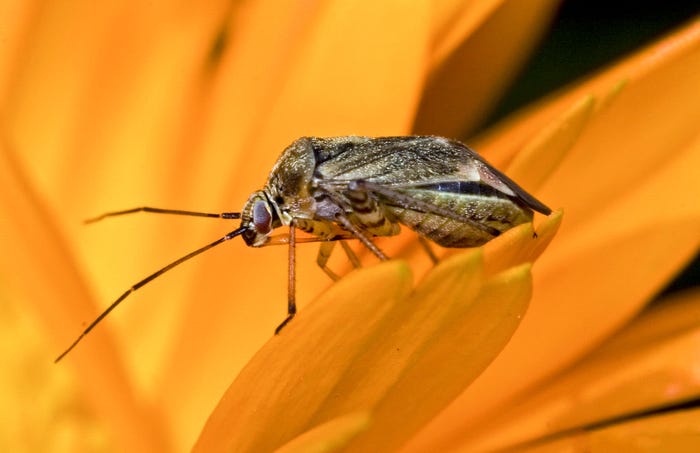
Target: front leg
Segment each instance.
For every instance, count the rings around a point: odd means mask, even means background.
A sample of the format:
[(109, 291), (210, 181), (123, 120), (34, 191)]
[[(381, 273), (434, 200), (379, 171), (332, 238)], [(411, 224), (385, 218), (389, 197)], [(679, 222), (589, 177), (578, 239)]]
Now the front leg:
[(296, 313), (295, 292), (295, 262), (296, 230), (294, 221), (290, 222), (289, 239), (288, 270), (288, 314), (284, 321), (275, 329), (275, 336), (292, 320)]

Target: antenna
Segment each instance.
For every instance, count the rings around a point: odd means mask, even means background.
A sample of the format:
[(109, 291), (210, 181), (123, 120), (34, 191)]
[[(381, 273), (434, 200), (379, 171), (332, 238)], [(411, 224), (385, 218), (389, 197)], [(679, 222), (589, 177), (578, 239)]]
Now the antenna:
[[(80, 341), (101, 321), (124, 300), (132, 293), (171, 269), (188, 260), (214, 247), (239, 235), (246, 231), (247, 227), (240, 227), (213, 242), (212, 242), (174, 261), (146, 277), (135, 284), (127, 290), (120, 296), (93, 321), (85, 329), (68, 348), (55, 359), (53, 363), (57, 363), (71, 351), (75, 348)], [(126, 210), (110, 212), (101, 215), (97, 217), (86, 220), (85, 223), (93, 223), (108, 217), (116, 216), (140, 212), (206, 217), (210, 217), (228, 219), (240, 219), (240, 213), (222, 213), (218, 214), (189, 211), (175, 210), (146, 207), (140, 207)]]

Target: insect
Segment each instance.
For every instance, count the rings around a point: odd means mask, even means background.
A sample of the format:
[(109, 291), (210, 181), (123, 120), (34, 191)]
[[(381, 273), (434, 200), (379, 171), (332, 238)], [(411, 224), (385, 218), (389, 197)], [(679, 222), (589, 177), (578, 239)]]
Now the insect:
[[(326, 265), (336, 241), (340, 241), (351, 260), (357, 262), (344, 240), (357, 239), (381, 260), (389, 259), (373, 241), (374, 237), (396, 235), (404, 224), (424, 238), (445, 247), (472, 247), (481, 245), (512, 227), (532, 220), (534, 211), (550, 215), (551, 210), (461, 142), (433, 136), (367, 137), (345, 136), (329, 138), (307, 137), (298, 139), (286, 148), (272, 169), (264, 188), (252, 193), (241, 212), (230, 212), (218, 214), (144, 207), (106, 213), (87, 222), (93, 222), (109, 217), (140, 212), (210, 217), (241, 220), (240, 226), (219, 239), (180, 258), (133, 285), (99, 315), (55, 361), (59, 361), (106, 316), (131, 293), (183, 262), (237, 236), (241, 236), (248, 246), (257, 247), (279, 244), (289, 244), (288, 301), (287, 316), (274, 332), (278, 332), (295, 316), (295, 246), (297, 242), (321, 241), (317, 263), (332, 278), (338, 278)], [(289, 227), (286, 234), (272, 235), (280, 227)], [(310, 234), (297, 240), (296, 229)]]

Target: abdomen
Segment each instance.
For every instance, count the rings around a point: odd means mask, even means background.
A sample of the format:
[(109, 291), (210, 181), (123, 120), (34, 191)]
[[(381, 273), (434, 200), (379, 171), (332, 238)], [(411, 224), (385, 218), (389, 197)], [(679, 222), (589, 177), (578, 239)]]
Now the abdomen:
[[(502, 233), (515, 226), (532, 220), (533, 214), (531, 210), (523, 208), (507, 198), (487, 197), (476, 195), (449, 193), (434, 191), (410, 190), (410, 196), (447, 210), (472, 221), (492, 228)], [(388, 205), (385, 210), (398, 222), (407, 226), (432, 241), (444, 247), (458, 248), (479, 246), (491, 240), (494, 236), (484, 230), (463, 221), (431, 213), (427, 213), (401, 207)]]

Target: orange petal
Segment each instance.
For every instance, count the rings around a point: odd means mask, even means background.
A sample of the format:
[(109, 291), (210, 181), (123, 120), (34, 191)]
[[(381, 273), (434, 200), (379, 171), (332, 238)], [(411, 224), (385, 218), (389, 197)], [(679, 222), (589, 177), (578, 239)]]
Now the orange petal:
[[(479, 249), (463, 253), (441, 263), (425, 276), (410, 298), (401, 302), (387, 317), (378, 335), (355, 360), (356, 365), (351, 367), (334, 389), (331, 395), (345, 395), (341, 400), (330, 396), (316, 415), (316, 420), (320, 421), (359, 407), (372, 407), (380, 402), (401, 377), (403, 372), (424, 354), (428, 347), (442, 335), (445, 324), (464, 310), (479, 292), (482, 282), (483, 257)], [(358, 388), (357, 382), (369, 383)]]
[(23, 292), (17, 293), (3, 284), (0, 288), (0, 339), (0, 361), (2, 368), (0, 375), (0, 417), (3, 421), (0, 431), (3, 447), (9, 451), (104, 451), (107, 445), (114, 447), (125, 445), (113, 442), (109, 435), (109, 426), (98, 415), (81, 393), (74, 369), (64, 364), (57, 366), (53, 363), (58, 343), (48, 336), (46, 330), (31, 308), (32, 303)]
[(262, 184), (279, 154), (296, 136), (274, 136), (274, 141), (261, 146), (261, 140), (265, 140), (263, 131), (273, 110), (284, 93), (291, 73), (297, 69), (299, 58), (311, 44), (309, 38), (319, 26), (326, 4), (318, 1), (281, 3), (267, 0), (236, 4), (220, 32), (223, 40), (222, 54), (215, 64), (203, 87), (207, 97), (203, 107), (201, 141), (194, 144), (198, 147), (183, 152), (182, 172), (194, 187), (193, 200), (206, 200), (231, 210), (240, 209), (248, 195)]
[(652, 452), (676, 452), (695, 451), (700, 448), (700, 430), (697, 422), (700, 417), (700, 409), (686, 410), (645, 417), (579, 433), (574, 433), (562, 439), (539, 442), (534, 445), (519, 447), (518, 451), (533, 453), (558, 452), (565, 451), (575, 453), (601, 453), (615, 451), (632, 451), (641, 453)]
[[(696, 94), (696, 75), (700, 68), (700, 38), (693, 52), (659, 67), (641, 77), (630, 81), (614, 100), (594, 115), (566, 159), (538, 193), (544, 200), (556, 206), (563, 206), (567, 212), (567, 221), (572, 224), (583, 223), (591, 219), (591, 210), (601, 210), (613, 203), (620, 196), (643, 184), (697, 138), (697, 124), (692, 120), (700, 115), (700, 95)], [(585, 183), (586, 190), (580, 190)]]
[(556, 234), (562, 221), (563, 213), (558, 211), (545, 218), (538, 226), (535, 234), (531, 223), (524, 224), (508, 231), (496, 240), (491, 241), (484, 246), (484, 250), (486, 258), (486, 271), (489, 276), (505, 270), (513, 266), (528, 262), (535, 262), (548, 246)]
[(655, 410), (696, 398), (700, 393), (700, 378), (696, 370), (700, 368), (697, 352), (700, 348), (700, 290), (672, 300), (665, 301), (635, 321), (571, 370), (548, 382), (515, 406), (507, 409), (489, 422), (487, 429), (469, 441), (474, 450), (491, 450), (550, 436), (627, 417), (633, 414)]
[[(473, 17), (468, 16), (465, 24), (455, 23), (454, 36), (449, 35), (440, 41), (436, 61), (440, 65), (433, 68), (422, 97), (420, 106), (414, 122), (413, 131), (419, 134), (432, 134), (450, 137), (461, 137), (473, 129), (488, 113), (497, 98), (511, 80), (515, 72), (523, 63), (551, 17), (557, 2), (550, 0), (524, 2), (502, 2), (489, 14), (484, 14), (483, 8), (488, 10), (494, 6), (479, 4)], [(466, 32), (471, 32), (468, 36), (461, 37)], [(449, 50), (449, 57), (444, 54)]]
[[(620, 206), (606, 211), (569, 241), (557, 238), (548, 252), (541, 257), (535, 270), (535, 292), (529, 313), (513, 340), (487, 371), (443, 414), (421, 436), (421, 442), (434, 444), (437, 438), (471, 436), (478, 420), (539, 379), (559, 369), (579, 357), (635, 313), (668, 279), (692, 257), (700, 245), (697, 232), (700, 227), (700, 206), (695, 202), (692, 189), (700, 163), (700, 138), (694, 145), (674, 155), (674, 160), (660, 170), (642, 186), (619, 201)], [(657, 204), (657, 210), (648, 210), (649, 200), (667, 191), (670, 202)], [(641, 213), (630, 218), (628, 212)]]
[(432, 44), (431, 48), (432, 60), (431, 66), (434, 68), (440, 65), (453, 51), (473, 34), (478, 31), (478, 27), (483, 25), (495, 11), (503, 5), (504, 0), (492, 0), (469, 2), (458, 0), (443, 0), (433, 3), (433, 11)]
[[(437, 418), (422, 437), (421, 442), (442, 443), (462, 442), (478, 430), (477, 424), (488, 420), (488, 415), (542, 378), (562, 367), (581, 355), (637, 310), (643, 301), (652, 294), (685, 262), (692, 257), (698, 246), (697, 228), (699, 217), (693, 222), (676, 219), (610, 237), (599, 238), (598, 243), (590, 243), (564, 257), (559, 262), (549, 263), (544, 259), (550, 255), (546, 253), (540, 260), (535, 273), (535, 291), (530, 311), (509, 344), (494, 362), (451, 407)], [(638, 245), (642, 242), (646, 244), (642, 251)], [(626, 285), (618, 284), (622, 278)]]
[(247, 365), (228, 389), (207, 422), (193, 451), (210, 452), (240, 450), (262, 451), (277, 448), (315, 425), (310, 418), (352, 363), (352, 358), (362, 352), (370, 339), (376, 336), (383, 319), (396, 303), (404, 299), (411, 286), (408, 268), (401, 261), (391, 261), (370, 269), (360, 270), (346, 277), (298, 315), (279, 335), (272, 338)]
[(299, 136), (360, 135), (394, 135), (408, 133), (425, 75), (426, 49), (428, 45), (428, 2), (423, 0), (409, 4), (398, 1), (382, 2), (381, 6), (368, 2), (332, 2), (320, 11), (313, 26), (304, 36), (304, 43), (286, 74), (285, 83), (275, 100), (275, 107), (254, 132), (256, 150), (281, 149)]
[[(548, 192), (541, 198), (550, 204), (550, 198), (566, 208), (566, 220), (550, 250), (541, 258), (535, 270), (535, 291), (531, 310), (513, 340), (493, 364), (454, 405), (434, 421), (421, 437), (426, 443), (434, 444), (436, 438), (469, 436), (478, 420), (545, 376), (560, 369), (582, 355), (629, 318), (693, 256), (699, 245), (700, 205), (696, 203), (697, 170), (700, 166), (700, 139), (691, 119), (700, 105), (691, 86), (696, 80), (691, 69), (700, 55), (700, 26), (670, 37), (664, 53), (656, 45), (646, 56), (646, 64), (620, 93), (606, 103), (607, 116), (619, 104), (627, 108), (616, 111), (619, 117), (605, 116), (607, 121), (625, 131), (629, 121), (635, 121), (654, 145), (641, 144), (640, 161), (655, 162), (655, 168), (642, 171), (636, 159), (638, 137), (633, 137), (628, 147), (628, 139), (601, 122), (603, 111), (594, 115), (582, 136), (588, 135), (589, 144), (602, 134), (612, 134), (619, 142), (607, 145), (608, 153), (617, 163), (617, 168), (608, 167), (607, 156), (588, 155), (597, 151), (576, 145), (577, 161), (589, 160), (578, 172), (570, 167), (562, 174), (561, 168), (548, 180), (547, 187), (554, 187), (555, 182), (581, 194), (557, 202), (563, 193)], [(617, 186), (617, 191), (599, 194), (597, 200), (589, 200), (580, 188), (598, 184), (600, 178), (608, 187)], [(670, 82), (672, 102), (666, 97), (666, 85), (657, 81), (676, 77), (680, 86)], [(649, 100), (650, 108), (641, 107), (630, 93)], [(679, 124), (668, 124), (666, 115), (676, 119)], [(675, 108), (684, 111), (684, 117), (676, 117)], [(633, 106), (640, 111), (633, 114), (627, 110)], [(593, 164), (599, 160), (604, 162), (600, 168)], [(616, 180), (627, 181), (624, 188)], [(628, 137), (638, 133), (627, 130)], [(656, 93), (647, 92), (654, 85)], [(570, 209), (577, 210), (573, 219)], [(654, 117), (645, 115), (655, 110)]]
[(508, 166), (507, 174), (521, 186), (532, 193), (538, 190), (565, 159), (569, 151), (576, 143), (582, 131), (587, 124), (595, 105), (593, 97), (587, 96), (575, 103), (561, 115), (535, 135), (520, 151)]
[[(97, 194), (115, 200), (128, 199), (130, 195), (165, 189), (157, 169), (172, 168), (173, 162), (166, 148), (173, 146), (172, 137), (177, 136), (192, 80), (201, 70), (211, 34), (225, 2), (209, 2), (206, 8), (181, 7), (165, 2), (144, 9), (142, 4), (98, 5), (83, 3), (74, 5), (44, 4), (36, 18), (31, 41), (27, 41), (13, 87), (13, 97), (5, 108), (11, 135), (41, 189), (68, 210), (93, 206)], [(150, 177), (134, 178), (136, 170), (150, 169)], [(85, 180), (91, 183), (91, 190), (85, 190)], [(41, 133), (37, 134), (36, 124), (42, 124)], [(131, 184), (121, 183), (127, 176)]]
[(613, 352), (621, 351), (628, 349), (642, 347), (645, 343), (663, 341), (668, 338), (696, 329), (700, 321), (700, 290), (694, 289), (674, 294), (654, 303), (630, 324), (605, 343), (605, 350)]
[[(618, 196), (641, 184), (662, 165), (676, 156), (673, 150), (686, 147), (695, 139), (696, 129), (693, 119), (700, 114), (700, 97), (695, 93), (695, 70), (700, 67), (700, 21), (598, 76), (580, 87), (562, 95), (540, 108), (530, 110), (527, 119), (505, 124), (497, 144), (492, 141), (488, 146), (511, 148), (526, 137), (519, 135), (526, 123), (528, 127), (541, 126), (544, 116), (552, 117), (576, 94), (602, 92), (606, 81), (609, 94), (591, 118), (564, 162), (538, 193), (539, 197), (554, 206), (563, 206), (567, 212), (567, 221), (570, 225), (588, 221)], [(623, 90), (619, 89), (619, 81), (628, 79)], [(564, 228), (560, 236), (568, 235), (569, 228)], [(584, 183), (587, 189), (581, 190)]]
[(337, 451), (343, 448), (357, 435), (369, 426), (371, 419), (369, 414), (360, 412), (339, 417), (316, 427), (302, 434), (275, 451), (277, 453), (323, 453)]
[[(593, 96), (597, 99), (601, 99), (601, 111), (607, 106), (609, 100), (615, 100), (626, 91), (629, 84), (642, 79), (671, 79), (661, 82), (673, 84), (674, 71), (684, 73), (682, 69), (684, 62), (692, 62), (700, 44), (700, 21), (695, 20), (685, 27), (670, 35), (666, 38), (638, 52), (583, 82), (551, 97), (526, 108), (500, 123), (488, 131), (481, 141), (482, 145), (480, 149), (489, 157), (491, 150), (509, 149), (514, 153), (534, 135), (577, 101), (585, 96)], [(672, 88), (673, 92), (681, 95), (680, 102), (686, 104), (683, 96), (694, 97), (695, 90), (680, 87)], [(647, 100), (656, 102), (657, 93), (668, 88), (660, 83), (651, 95), (638, 99), (638, 103)], [(650, 116), (648, 120), (655, 126), (662, 120), (665, 124), (669, 119)], [(693, 63), (684, 77), (692, 76), (684, 85), (692, 83)], [(624, 125), (624, 121), (617, 120), (608, 126)], [(681, 118), (681, 124), (686, 124), (689, 118)], [(635, 117), (639, 118), (642, 112), (636, 112)], [(672, 118), (676, 112), (669, 112)], [(620, 91), (622, 85), (627, 86)], [(643, 112), (648, 110), (642, 107)]]
[[(55, 342), (56, 353), (61, 351), (57, 348), (67, 347), (82, 329), (81, 321), (95, 318), (95, 308), (66, 244), (65, 239), (48, 214), (43, 202), (32, 190), (19, 165), (3, 140), (0, 150), (0, 214), (6, 221), (0, 222), (0, 239), (3, 252), (0, 256), (0, 273), (10, 293), (22, 299)], [(157, 421), (143, 404), (134, 398), (130, 382), (112, 342), (105, 329), (97, 328), (59, 366), (76, 365), (76, 376), (81, 387), (121, 448), (136, 451), (157, 451), (166, 448), (165, 436)]]
[[(81, 228), (81, 219), (111, 209), (127, 208), (150, 200), (163, 207), (186, 191), (180, 178), (169, 179), (179, 164), (175, 158), (178, 140), (186, 136), (181, 125), (190, 119), (190, 101), (199, 95), (199, 78), (213, 33), (227, 2), (214, 0), (201, 7), (179, 2), (92, 4), (88, 2), (37, 4), (14, 74), (11, 97), (3, 107), (8, 131), (30, 182), (45, 199), (55, 223), (65, 234), (68, 246), (83, 265), (103, 307), (142, 276), (160, 267), (180, 237), (197, 236), (183, 224), (174, 221), (167, 229), (157, 222), (133, 223), (112, 223), (114, 227)], [(186, 277), (172, 283), (160, 299), (163, 303), (144, 304), (144, 310), (110, 318), (118, 343), (130, 345), (125, 351), (126, 368), (139, 389), (158, 386), (156, 375), (174, 325), (179, 322), (177, 307)]]
[[(357, 371), (348, 373), (332, 393), (346, 395), (343, 399), (329, 398), (327, 405), (315, 415), (317, 422), (358, 407), (373, 406), (383, 399), (401, 377), (407, 367), (414, 367), (416, 362), (427, 359), (421, 355), (428, 351), (443, 351), (440, 346), (444, 341), (449, 345), (459, 344), (464, 349), (466, 340), (456, 340), (445, 332), (450, 330), (447, 326), (454, 322), (461, 326), (468, 325), (474, 310), (479, 310), (469, 302), (478, 290), (481, 278), (481, 250), (462, 251), (443, 261), (429, 272), (412, 297), (396, 309), (402, 312), (388, 318), (391, 323), (384, 326), (383, 334), (368, 346), (361, 358), (355, 360), (363, 365), (349, 368)], [(492, 242), (503, 242), (511, 247), (500, 247), (488, 251), (486, 265), (492, 275), (534, 258), (549, 240), (556, 230), (556, 215), (539, 229), (540, 234), (539, 243), (533, 246), (532, 228), (523, 228), (524, 232), (517, 234), (505, 234)], [(465, 374), (450, 371), (450, 376), (455, 379), (454, 385), (465, 387), (477, 373), (476, 369), (488, 362), (488, 357), (495, 353), (493, 349), (485, 348), (469, 356), (475, 363), (460, 368)], [(386, 434), (387, 427), (377, 423), (376, 430)], [(371, 382), (372, 385), (358, 387), (356, 382)], [(417, 420), (426, 416), (427, 412), (416, 415)], [(469, 328), (475, 336), (481, 330)], [(484, 323), (483, 312), (476, 316)], [(372, 363), (385, 364), (384, 366), (367, 366)], [(498, 343), (494, 338), (494, 345)]]
[[(423, 401), (424, 410), (417, 411), (409, 424), (420, 426), (482, 371), (508, 340), (523, 314), (530, 292), (529, 264), (498, 275), (480, 292), (480, 251), (475, 250), (444, 261), (430, 273), (409, 300), (398, 305), (393, 283), (385, 274), (395, 268), (392, 262), (370, 269), (355, 272), (334, 286), (316, 303), (307, 308), (278, 338), (273, 339), (245, 369), (229, 390), (210, 419), (197, 445), (203, 450), (240, 448), (247, 449), (272, 448), (307, 429), (350, 411), (377, 406), (377, 416), (369, 431), (354, 442), (376, 444), (378, 435), (388, 445), (399, 445), (411, 431), (397, 426), (393, 417), (396, 407), (407, 402)], [(301, 361), (299, 351), (315, 350), (313, 357)], [(447, 359), (459, 361), (452, 367), (436, 367)], [(430, 376), (441, 381), (432, 385), (425, 385)], [(443, 388), (441, 396), (436, 398), (436, 388)], [(292, 339), (296, 332), (303, 333), (303, 337)], [(380, 288), (372, 281), (383, 282)], [(239, 423), (245, 430), (235, 429)], [(459, 344), (459, 354), (453, 350)], [(445, 374), (435, 372), (445, 368)]]
[[(64, 150), (75, 128), (76, 117), (79, 116), (80, 101), (86, 81), (95, 65), (95, 55), (105, 31), (111, 29), (110, 6), (105, 4), (95, 5), (63, 5), (56, 3), (39, 6), (29, 18), (31, 32), (20, 50), (24, 57), (13, 70), (10, 88), (12, 95), (3, 105), (4, 120), (8, 135), (19, 151), (22, 165), (30, 169), (32, 178), (37, 181), (42, 189), (50, 188), (55, 190), (63, 179), (62, 166), (57, 164), (64, 155), (56, 150)], [(66, 64), (66, 55), (71, 55), (70, 64)], [(37, 133), (37, 124), (41, 124), (40, 133)]]
[[(443, 320), (439, 329), (416, 351), (396, 382), (381, 399), (373, 412), (373, 425), (351, 442), (350, 448), (356, 451), (393, 451), (399, 447), (478, 376), (501, 350), (509, 340), (526, 311), (531, 292), (530, 264), (524, 264), (499, 274), (487, 281), (475, 299), (463, 297), (454, 281), (442, 288), (442, 281), (436, 286), (430, 281), (439, 271), (430, 274), (409, 303), (433, 299), (432, 304), (452, 304), (449, 317)], [(420, 292), (433, 288), (433, 292), (418, 298)], [(457, 261), (453, 257), (445, 262), (452, 263)], [(393, 345), (397, 348), (402, 347), (400, 342)], [(399, 423), (396, 414), (401, 414)]]
[(0, 48), (0, 105), (4, 106), (10, 93), (9, 88), (17, 66), (18, 60), (22, 55), (23, 45), (25, 36), (29, 33), (29, 26), (33, 17), (34, 8), (36, 8), (35, 2), (20, 0), (6, 0), (0, 4), (0, 30), (3, 30), (3, 44)]

